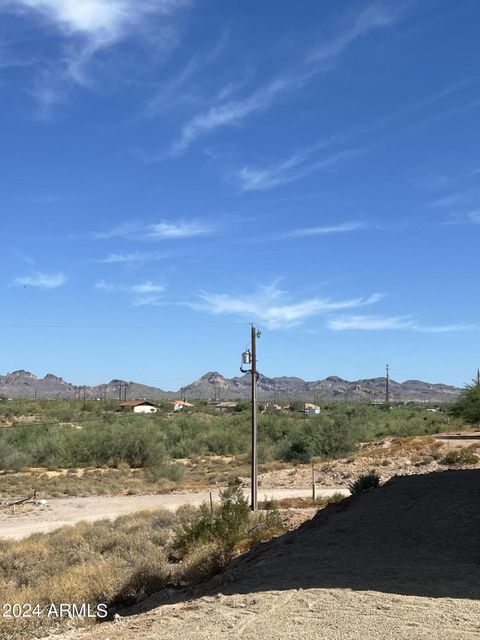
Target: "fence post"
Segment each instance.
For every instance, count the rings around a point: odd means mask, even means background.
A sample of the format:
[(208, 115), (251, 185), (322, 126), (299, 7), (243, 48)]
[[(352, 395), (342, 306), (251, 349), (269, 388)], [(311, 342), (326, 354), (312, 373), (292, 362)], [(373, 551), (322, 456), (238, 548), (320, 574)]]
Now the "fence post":
[(316, 498), (316, 480), (315, 463), (313, 459), (312, 462), (312, 498), (315, 502)]

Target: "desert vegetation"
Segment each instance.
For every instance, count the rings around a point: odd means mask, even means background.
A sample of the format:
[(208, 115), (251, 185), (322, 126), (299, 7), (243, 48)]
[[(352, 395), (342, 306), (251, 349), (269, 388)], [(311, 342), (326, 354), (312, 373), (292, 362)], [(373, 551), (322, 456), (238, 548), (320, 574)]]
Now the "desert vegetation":
[(380, 477), (374, 470), (368, 474), (365, 474), (356, 479), (355, 481), (349, 484), (349, 489), (352, 495), (360, 495), (368, 492), (380, 486)]
[[(206, 505), (199, 508), (183, 506), (175, 512), (164, 511), (140, 512), (111, 521), (104, 520), (91, 524), (84, 523), (60, 529), (50, 534), (37, 534), (19, 542), (0, 542), (0, 600), (5, 603), (38, 603), (44, 605), (66, 602), (90, 604), (93, 610), (100, 604), (107, 604), (109, 616), (123, 607), (131, 605), (166, 587), (174, 588), (196, 584), (221, 570), (233, 556), (249, 549), (253, 544), (281, 534), (284, 530), (279, 514), (273, 504), (267, 510), (252, 515), (241, 490), (232, 483), (221, 495), (221, 503), (212, 509)], [(48, 625), (59, 624), (59, 620), (33, 616), (29, 618), (4, 620), (0, 638), (30, 636), (34, 633), (45, 632)]]
[(458, 399), (450, 406), (450, 413), (457, 418), (459, 418), (471, 424), (480, 424), (480, 385), (476, 381), (471, 384), (466, 385)]
[[(55, 401), (5, 401), (0, 401), (0, 479), (0, 495), (17, 495), (25, 493), (26, 489), (41, 491), (48, 495), (88, 495), (94, 493), (130, 493), (167, 491), (177, 486), (192, 488), (217, 482), (225, 485), (230, 477), (245, 475), (247, 458), (250, 445), (250, 427), (248, 404), (239, 405), (239, 410), (231, 414), (219, 414), (205, 403), (198, 403), (190, 413), (174, 415), (163, 410), (156, 414), (146, 416), (118, 413), (115, 402), (93, 402)], [(424, 436), (459, 428), (463, 425), (462, 419), (443, 412), (429, 412), (415, 406), (390, 408), (355, 405), (325, 404), (319, 416), (306, 419), (302, 414), (294, 411), (275, 414), (261, 414), (259, 418), (259, 455), (262, 470), (285, 464), (307, 463), (312, 459), (333, 460), (354, 453), (359, 444), (387, 437)], [(32, 481), (31, 475), (14, 473), (29, 468), (39, 469)], [(229, 464), (212, 464), (215, 457), (230, 457)]]

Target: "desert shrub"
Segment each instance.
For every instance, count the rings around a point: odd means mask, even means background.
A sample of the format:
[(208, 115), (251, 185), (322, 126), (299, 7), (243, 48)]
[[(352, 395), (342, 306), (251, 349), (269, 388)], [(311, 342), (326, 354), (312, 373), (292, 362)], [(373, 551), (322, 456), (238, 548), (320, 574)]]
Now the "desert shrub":
[(205, 504), (200, 508), (198, 517), (192, 521), (184, 523), (176, 535), (175, 548), (185, 555), (190, 549), (203, 543), (215, 543), (221, 546), (227, 553), (232, 552), (236, 544), (245, 537), (249, 521), (250, 509), (248, 503), (239, 486), (231, 483), (224, 491), (220, 492), (220, 506), (212, 513)]
[(230, 554), (225, 550), (224, 546), (215, 542), (209, 542), (207, 543), (200, 543), (192, 546), (186, 554), (182, 561), (177, 568), (176, 577), (177, 581), (182, 584), (197, 584), (220, 572), (228, 563), (230, 559)]
[(338, 503), (344, 500), (346, 496), (340, 492), (336, 492), (330, 496), (326, 497), (327, 504), (333, 504)]
[(142, 594), (151, 594), (157, 592), (166, 587), (171, 577), (171, 572), (168, 563), (166, 555), (163, 549), (158, 548), (145, 555), (145, 556), (134, 568), (132, 572), (128, 572), (127, 577), (119, 588), (117, 592), (111, 600), (115, 603), (127, 601), (133, 599)]
[(448, 452), (441, 461), (444, 465), (473, 465), (477, 464), (480, 460), (479, 456), (475, 453), (475, 449), (472, 447), (465, 447), (467, 448), (455, 449)]
[(144, 477), (147, 483), (155, 483), (163, 479), (167, 479), (173, 482), (181, 482), (185, 475), (185, 469), (181, 464), (162, 463), (161, 465), (155, 466), (151, 464), (147, 465), (144, 470)]
[(285, 461), (294, 462), (309, 462), (313, 457), (334, 458), (346, 455), (354, 449), (356, 440), (354, 431), (349, 424), (345, 416), (339, 415), (337, 416), (326, 416), (305, 420), (289, 438), (285, 440), (285, 447), (282, 453), (282, 457)]
[(349, 485), (349, 489), (352, 495), (357, 495), (365, 493), (375, 488), (379, 487), (380, 483), (380, 477), (375, 472), (371, 472), (371, 473), (360, 476), (357, 480)]
[(255, 543), (266, 541), (285, 532), (285, 527), (282, 520), (277, 506), (274, 501), (267, 501), (264, 510), (255, 512), (251, 516), (251, 521), (246, 540), (247, 545), (249, 546)]

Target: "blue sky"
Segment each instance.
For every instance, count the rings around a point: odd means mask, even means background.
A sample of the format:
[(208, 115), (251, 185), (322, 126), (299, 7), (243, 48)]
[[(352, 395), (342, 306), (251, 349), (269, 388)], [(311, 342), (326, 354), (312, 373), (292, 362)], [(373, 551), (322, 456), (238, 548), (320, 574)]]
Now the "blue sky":
[(478, 27), (480, 6), (475, 0), (315, 1), (143, 0), (0, 0), (1, 236), (2, 373), (23, 367), (41, 375), (51, 371), (75, 383), (99, 383), (116, 376), (174, 389), (211, 369), (236, 376), (252, 321), (264, 331), (259, 345), (259, 366), (266, 375), (296, 375), (312, 380), (335, 374), (350, 379), (381, 376), (388, 361), (394, 379), (418, 378), (461, 385), (472, 378), (479, 363), (478, 241), (480, 226), (480, 88)]

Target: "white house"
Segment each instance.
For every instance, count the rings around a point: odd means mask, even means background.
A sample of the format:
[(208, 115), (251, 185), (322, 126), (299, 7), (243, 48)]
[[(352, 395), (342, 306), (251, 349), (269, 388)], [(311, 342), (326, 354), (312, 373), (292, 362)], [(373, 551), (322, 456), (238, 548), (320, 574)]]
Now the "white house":
[(173, 400), (171, 402), (173, 406), (173, 412), (177, 412), (181, 411), (186, 408), (190, 408), (194, 406), (193, 404), (185, 401), (179, 400)]
[(305, 403), (304, 412), (305, 410), (305, 415), (310, 416), (312, 416), (319, 415), (321, 410), (319, 406), (309, 403)]
[(223, 412), (232, 412), (236, 410), (237, 406), (237, 402), (229, 401), (224, 401), (216, 404), (215, 407), (218, 411)]
[(157, 412), (157, 408), (152, 402), (137, 400), (139, 401), (126, 401), (120, 403), (120, 408), (125, 411), (126, 410), (130, 410), (137, 414), (149, 414)]

